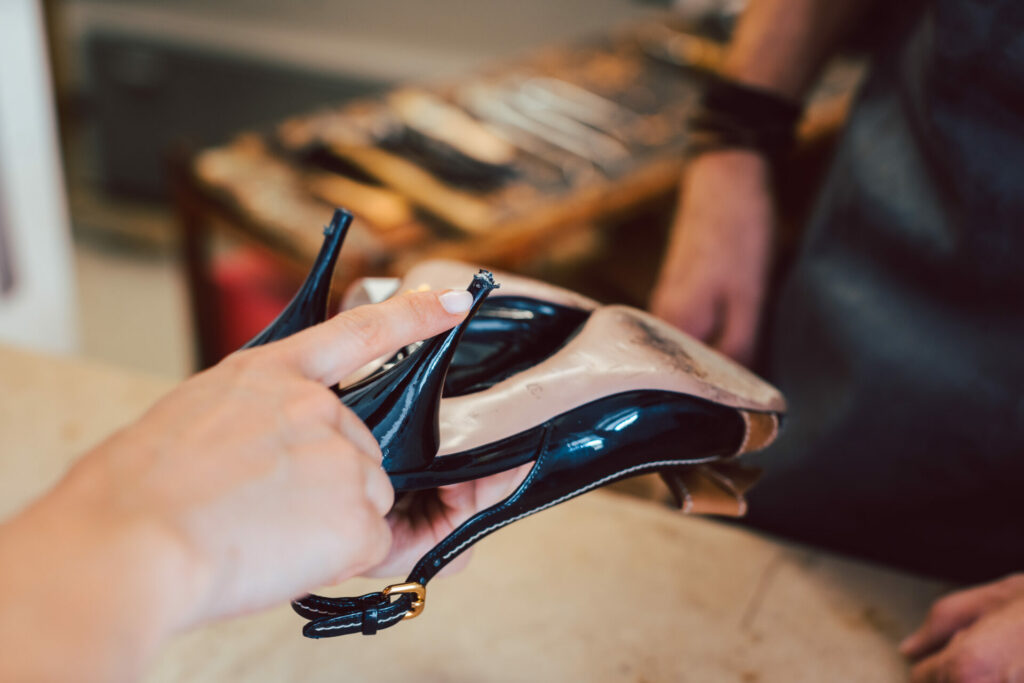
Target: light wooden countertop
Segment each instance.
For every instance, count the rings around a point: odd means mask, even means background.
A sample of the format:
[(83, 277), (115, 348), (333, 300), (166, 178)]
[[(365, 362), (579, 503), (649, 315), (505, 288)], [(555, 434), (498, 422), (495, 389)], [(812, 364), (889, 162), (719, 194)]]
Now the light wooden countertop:
[[(303, 621), (286, 606), (249, 617), (224, 622), (181, 636), (164, 649), (148, 675), (150, 681), (632, 681), (735, 681), (741, 683), (816, 681), (900, 681), (906, 672), (894, 644), (917, 624), (943, 585), (882, 568), (775, 541), (720, 523), (687, 517), (646, 502), (599, 491), (517, 523), (480, 543), (469, 568), (457, 576), (432, 582), (424, 615), (370, 638), (355, 635), (312, 642), (299, 635)], [(6, 517), (55, 481), (73, 458), (112, 430), (139, 415), (170, 383), (76, 360), (44, 357), (0, 347), (0, 518)], [(356, 595), (383, 587), (383, 581), (359, 579), (334, 590), (334, 594)]]

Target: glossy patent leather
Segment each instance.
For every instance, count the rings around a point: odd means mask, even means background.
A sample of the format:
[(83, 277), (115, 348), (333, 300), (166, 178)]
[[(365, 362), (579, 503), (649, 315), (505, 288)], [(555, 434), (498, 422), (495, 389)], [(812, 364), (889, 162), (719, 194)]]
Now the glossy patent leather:
[[(762, 448), (775, 438), (785, 401), (773, 388), (693, 340), (643, 313), (626, 307), (602, 307), (572, 293), (522, 279), (513, 280), (512, 295), (487, 297), (497, 286), (489, 273), (480, 270), (469, 287), (475, 298), (469, 314), (458, 327), (395, 355), (365, 379), (334, 391), (367, 425), (381, 444), (385, 466), (398, 493), (475, 479), (534, 462), (528, 476), (510, 496), (464, 522), (419, 561), (397, 593), (373, 593), (355, 598), (305, 597), (292, 603), (296, 612), (310, 620), (302, 632), (311, 639), (357, 632), (372, 634), (420, 611), (424, 603), (406, 590), (425, 592), (425, 586), (443, 567), (482, 538), (518, 520), (615, 481), (649, 472), (661, 472), (683, 510), (737, 515), (745, 511), (744, 492), (756, 479), (756, 474), (733, 460), (740, 454)], [(332, 270), (349, 220), (346, 213), (337, 211), (311, 275), (283, 314), (248, 346), (274, 341), (324, 319)]]
[(444, 384), (444, 396), (458, 396), (483, 390), (506, 378), (551, 356), (587, 319), (590, 312), (525, 297), (496, 296), (484, 304), (470, 322), (465, 334), (457, 347)]
[(716, 460), (739, 449), (746, 427), (738, 411), (694, 397), (662, 391), (632, 391), (606, 397), (557, 415), (533, 428), (495, 442), (455, 454), (439, 457), (419, 471), (392, 475), (392, 482), (397, 491), (436, 488), (438, 481), (453, 483), (481, 478), (545, 457), (559, 461), (556, 468), (566, 474), (583, 467), (589, 475), (597, 473), (598, 463), (609, 457), (616, 462), (626, 462), (621, 453), (629, 453), (629, 458), (656, 460), (665, 450), (666, 443), (672, 443), (672, 449), (686, 453), (693, 463)]
[(340, 251), (352, 220), (352, 214), (342, 209), (336, 209), (330, 224), (324, 228), (324, 241), (309, 274), (300, 289), (278, 317), (241, 348), (250, 348), (264, 345), (284, 338), (309, 327), (325, 321), (327, 316), (332, 277)]
[[(600, 308), (598, 302), (566, 289), (513, 274), (494, 271), (494, 278), (503, 285), (489, 297), (469, 324), (458, 346), (446, 379), (444, 397), (456, 396), (485, 388), (550, 355), (583, 324), (591, 311)], [(476, 271), (475, 267), (456, 261), (438, 259), (421, 262), (410, 269), (404, 278), (369, 278), (357, 281), (346, 292), (342, 305), (345, 309), (381, 301), (392, 294), (426, 289), (436, 291), (463, 287)], [(393, 362), (403, 356), (402, 352), (390, 359), (378, 361), (378, 366)]]
[(427, 467), (437, 454), (440, 443), (438, 416), (446, 374), (460, 340), (489, 293), (498, 287), (489, 272), (481, 270), (474, 278), (468, 289), (473, 296), (473, 303), (466, 318), (451, 330), (429, 339), (403, 358), (385, 365), (381, 370), (353, 385), (336, 390), (342, 401), (357, 414), (371, 430), (381, 447), (384, 469), (390, 474), (413, 471)]
[[(525, 297), (509, 297), (496, 294), (483, 302), (466, 323), (451, 359), (443, 385), (443, 397), (460, 396), (485, 389), (550, 356), (586, 321), (590, 312)], [(418, 347), (414, 345), (401, 351), (382, 363), (376, 372), (392, 367)]]

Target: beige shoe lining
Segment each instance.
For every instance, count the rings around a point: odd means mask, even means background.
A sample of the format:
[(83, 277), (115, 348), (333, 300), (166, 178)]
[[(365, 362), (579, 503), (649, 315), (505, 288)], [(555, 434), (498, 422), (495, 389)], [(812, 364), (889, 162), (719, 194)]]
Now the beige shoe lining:
[(554, 416), (606, 396), (634, 390), (662, 390), (695, 396), (742, 410), (770, 413), (784, 413), (786, 403), (779, 392), (754, 374), (682, 332), (644, 312), (624, 306), (609, 306), (596, 309), (578, 334), (552, 357), (483, 391), (442, 401), (440, 419), (441, 455), (464, 451), (528, 430)]

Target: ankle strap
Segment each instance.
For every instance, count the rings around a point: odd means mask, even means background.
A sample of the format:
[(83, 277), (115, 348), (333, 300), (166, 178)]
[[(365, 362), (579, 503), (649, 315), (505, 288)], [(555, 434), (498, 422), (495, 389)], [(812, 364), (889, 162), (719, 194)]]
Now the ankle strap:
[(425, 606), (426, 586), (418, 583), (404, 583), (389, 586), (382, 591), (351, 598), (329, 598), (313, 595), (292, 602), (293, 610), (310, 621), (303, 629), (303, 635), (312, 638), (330, 637), (360, 632), (364, 635), (374, 635), (379, 629), (391, 627), (400, 621), (418, 616)]
[(413, 618), (423, 611), (427, 583), (445, 566), (475, 543), (507, 525), (617, 480), (647, 472), (702, 464), (719, 458), (687, 458), (621, 463), (587, 484), (568, 486), (569, 482), (563, 482), (564, 488), (534, 487), (534, 482), (543, 479), (559, 459), (545, 448), (551, 436), (547, 427), (539, 450), (541, 454), (526, 478), (515, 491), (502, 501), (475, 515), (457, 528), (419, 560), (404, 584), (391, 585), (382, 592), (369, 594), (356, 598), (328, 598), (312, 595), (293, 602), (293, 610), (311, 621), (303, 628), (303, 634), (314, 639), (360, 632), (369, 636), (383, 628), (388, 628), (406, 618)]

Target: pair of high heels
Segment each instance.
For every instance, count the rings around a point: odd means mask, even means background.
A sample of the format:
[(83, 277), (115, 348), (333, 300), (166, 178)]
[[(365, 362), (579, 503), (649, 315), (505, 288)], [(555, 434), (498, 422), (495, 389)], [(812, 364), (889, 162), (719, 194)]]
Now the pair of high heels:
[[(411, 270), (395, 289), (445, 289), (471, 279), (472, 307), (464, 320), (450, 331), (403, 350), (367, 369), (363, 378), (334, 391), (365, 422), (379, 442), (396, 493), (428, 489), (481, 478), (533, 462), (526, 479), (504, 500), (470, 518), (419, 560), (404, 583), (356, 599), (307, 596), (292, 603), (296, 612), (310, 620), (302, 633), (315, 638), (358, 632), (371, 634), (423, 611), (426, 583), (459, 554), (489, 534), (520, 519), (607, 484), (649, 472), (659, 472), (683, 511), (737, 515), (745, 511), (744, 493), (756, 480), (757, 472), (734, 461), (738, 455), (763, 448), (774, 440), (786, 405), (780, 393), (754, 375), (681, 332), (643, 312), (624, 306), (606, 306), (566, 290), (516, 276), (501, 276), (501, 290), (491, 274), (451, 262), (429, 262)], [(308, 278), (284, 312), (247, 347), (277, 340), (326, 319), (331, 273), (352, 216), (340, 209), (325, 232), (324, 244)], [(359, 291), (346, 298), (358, 301)]]

